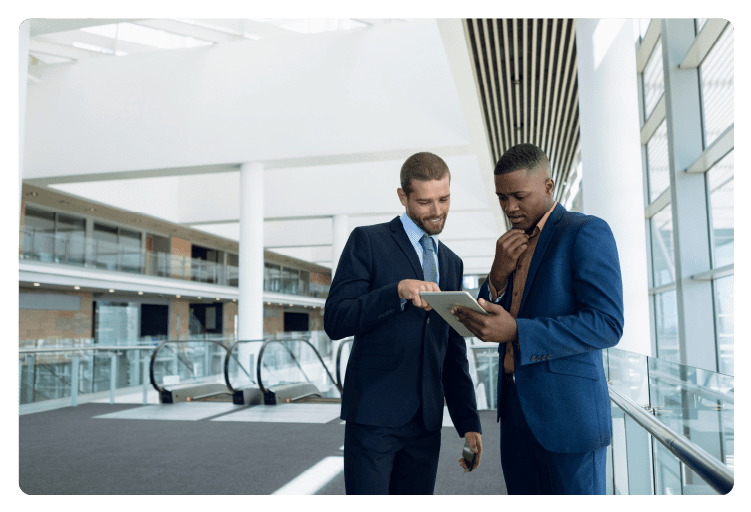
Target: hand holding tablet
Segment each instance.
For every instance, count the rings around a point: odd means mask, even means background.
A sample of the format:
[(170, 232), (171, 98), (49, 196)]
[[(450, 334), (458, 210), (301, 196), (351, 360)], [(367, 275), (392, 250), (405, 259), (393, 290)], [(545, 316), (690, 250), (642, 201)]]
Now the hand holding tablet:
[(468, 292), (464, 291), (447, 291), (445, 292), (421, 292), (420, 297), (424, 299), (443, 319), (463, 337), (472, 337), (475, 335), (465, 327), (450, 311), (457, 305), (462, 306), (478, 313), (486, 315), (488, 314)]

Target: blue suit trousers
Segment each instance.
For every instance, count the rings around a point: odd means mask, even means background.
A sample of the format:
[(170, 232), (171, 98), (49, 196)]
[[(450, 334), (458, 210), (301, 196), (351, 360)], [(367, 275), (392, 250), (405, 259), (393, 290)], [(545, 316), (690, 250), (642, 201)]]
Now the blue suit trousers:
[(533, 434), (524, 417), (519, 401), (516, 384), (504, 384), (501, 400), (501, 461), (508, 495), (565, 495), (595, 494), (604, 495), (606, 491), (606, 461), (607, 445), (585, 453), (559, 453), (551, 452), (542, 447)]

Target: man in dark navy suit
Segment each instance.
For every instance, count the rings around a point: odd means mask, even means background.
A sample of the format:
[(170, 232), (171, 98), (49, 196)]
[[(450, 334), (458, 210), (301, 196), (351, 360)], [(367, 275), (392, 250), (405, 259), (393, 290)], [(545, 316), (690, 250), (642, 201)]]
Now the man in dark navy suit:
[(498, 417), (501, 423), (501, 461), (508, 494), (605, 494), (606, 446), (610, 444), (612, 427), (608, 389), (603, 368), (602, 349), (616, 345), (623, 332), (623, 307), (621, 275), (615, 240), (607, 223), (600, 218), (567, 211), (552, 199), (554, 185), (547, 156), (533, 144), (518, 144), (503, 154), (494, 171), (497, 197), (513, 228), (497, 240), (495, 258), (488, 277), (479, 292), (479, 303), (491, 314), (482, 316), (462, 307), (455, 308), (455, 315), (482, 341), (498, 344), (501, 361), (498, 382)]
[(423, 152), (412, 156), (402, 165), (398, 195), (406, 212), (388, 223), (359, 227), (352, 232), (342, 252), (325, 305), (324, 328), (331, 340), (355, 336), (346, 371), (342, 401), (341, 418), (345, 420), (344, 465), (346, 494), (433, 494), (440, 448), (444, 398), (454, 425), (460, 437), (465, 437), (476, 454), (476, 468), (482, 452), (480, 420), (477, 411), (473, 384), (469, 376), (465, 342), (419, 295), (425, 291), (461, 291), (463, 276), (463, 261), (436, 238), (445, 225), (450, 203), (450, 173), (444, 161), (434, 154)]

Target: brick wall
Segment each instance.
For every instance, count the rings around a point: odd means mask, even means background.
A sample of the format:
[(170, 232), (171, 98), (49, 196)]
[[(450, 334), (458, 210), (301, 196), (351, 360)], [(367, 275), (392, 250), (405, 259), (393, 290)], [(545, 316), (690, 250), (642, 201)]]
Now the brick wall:
[(188, 300), (183, 299), (171, 298), (169, 335), (169, 339), (176, 339), (178, 334), (177, 331), (177, 315), (180, 315), (180, 337), (185, 337), (189, 335), (189, 304)]
[(234, 318), (238, 313), (238, 306), (236, 302), (223, 302), (223, 333), (224, 337), (233, 337), (235, 334), (235, 322)]
[[(76, 292), (55, 292), (60, 294), (81, 296), (81, 307), (79, 311), (40, 310), (32, 309), (19, 309), (19, 340), (48, 339), (92, 338), (93, 308), (92, 293)], [(35, 293), (34, 290), (23, 289), (23, 293)]]

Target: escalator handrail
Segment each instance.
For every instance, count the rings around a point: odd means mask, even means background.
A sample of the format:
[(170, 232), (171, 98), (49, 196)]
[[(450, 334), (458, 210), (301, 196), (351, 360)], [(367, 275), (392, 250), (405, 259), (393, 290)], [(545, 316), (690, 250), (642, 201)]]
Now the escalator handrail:
[(208, 339), (198, 339), (196, 340), (166, 340), (162, 342), (156, 347), (152, 353), (150, 361), (149, 372), (150, 381), (152, 385), (160, 395), (164, 392), (164, 388), (160, 387), (156, 382), (154, 375), (154, 366), (158, 352), (166, 345), (172, 343), (199, 343), (203, 342), (208, 343), (213, 343), (227, 350), (226, 346), (218, 340)]
[(734, 483), (734, 472), (723, 463), (700, 447), (669, 427), (649, 413), (629, 398), (621, 394), (609, 385), (608, 387), (610, 398), (613, 402), (648, 432), (719, 493), (724, 495), (732, 490)]
[[(259, 351), (258, 360), (256, 366), (257, 382), (260, 389), (264, 394), (267, 393), (267, 389), (263, 385), (261, 377), (262, 357), (266, 347), (272, 343), (282, 343), (292, 341), (300, 341), (305, 343), (312, 349), (330, 380), (337, 388), (341, 395), (342, 392), (342, 386), (336, 381), (334, 379), (316, 348), (306, 339), (285, 340), (279, 339), (274, 339), (272, 340), (268, 340), (264, 342)], [(299, 368), (299, 364), (289, 348), (285, 345), (283, 345), (287, 351), (291, 354)]]
[(337, 351), (335, 368), (336, 368), (337, 385), (342, 389), (341, 374), (340, 368), (341, 360), (341, 356), (342, 350), (345, 344), (352, 344), (354, 340), (353, 338), (348, 338), (343, 340), (339, 345)]
[[(231, 385), (229, 373), (229, 365), (230, 359), (235, 348), (237, 346), (241, 343), (254, 342), (261, 342), (265, 340), (260, 339), (258, 340), (238, 340), (233, 343), (228, 347), (226, 355), (224, 361), (224, 370), (225, 384), (232, 394), (239, 390), (237, 390)], [(256, 383), (252, 379), (250, 374), (244, 368), (240, 363), (238, 359), (238, 365), (249, 378), (251, 382)]]

